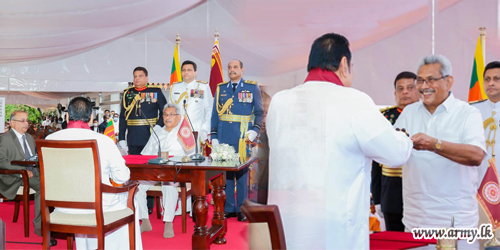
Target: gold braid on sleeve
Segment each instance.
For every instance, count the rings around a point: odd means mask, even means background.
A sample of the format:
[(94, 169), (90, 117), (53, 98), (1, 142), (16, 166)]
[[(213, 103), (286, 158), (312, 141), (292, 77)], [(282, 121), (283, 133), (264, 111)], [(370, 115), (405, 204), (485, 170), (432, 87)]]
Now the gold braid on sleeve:
[(174, 100), (172, 97), (172, 91), (174, 86), (173, 85), (170, 87), (169, 96), (172, 103), (173, 101), (177, 106), (185, 97), (186, 101), (187, 101), (189, 97), (188, 93), (185, 91), (184, 91), (176, 102), (174, 102)]
[(216, 106), (218, 115), (220, 116), (224, 114), (226, 112), (233, 102), (233, 99), (231, 98), (229, 98), (223, 106), (221, 105), (219, 105), (219, 96), (220, 88), (221, 87), (217, 86), (216, 97)]
[[(495, 115), (495, 112), (493, 111), (492, 117), (490, 117), (483, 122), (483, 126), (486, 130), (489, 126), (489, 130), (488, 135), (486, 139), (486, 151), (490, 146), (492, 149), (492, 158), (496, 157), (495, 156), (494, 148), (495, 144), (496, 141), (495, 141), (497, 129), (497, 126), (495, 121), (493, 117)], [(491, 135), (492, 131), (493, 133), (493, 138)]]
[(127, 106), (126, 103), (125, 99), (126, 99), (124, 95), (122, 99), (123, 102), (123, 106), (125, 110), (125, 120), (128, 120), (128, 118), (137, 101), (141, 99), (139, 94), (136, 94), (134, 98), (130, 104), (130, 105)]

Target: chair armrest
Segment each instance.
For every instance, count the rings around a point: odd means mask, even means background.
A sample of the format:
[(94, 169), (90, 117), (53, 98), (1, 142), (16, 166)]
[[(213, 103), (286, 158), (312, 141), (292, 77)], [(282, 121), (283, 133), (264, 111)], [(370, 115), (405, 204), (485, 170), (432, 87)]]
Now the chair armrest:
[(102, 184), (101, 188), (102, 192), (107, 193), (118, 193), (127, 192), (136, 187), (137, 185), (138, 187), (138, 182), (136, 181), (128, 181), (130, 182), (125, 185), (120, 187), (115, 187), (104, 184)]
[(24, 188), (23, 191), (23, 195), (25, 195), (29, 194), (29, 181), (28, 170), (24, 169), (25, 170), (10, 170), (0, 169), (0, 174), (19, 174), (22, 176), (23, 182), (23, 186), (28, 188)]
[(0, 174), (21, 174), (26, 173), (27, 175), (26, 169), (22, 170), (12, 170), (0, 169)]

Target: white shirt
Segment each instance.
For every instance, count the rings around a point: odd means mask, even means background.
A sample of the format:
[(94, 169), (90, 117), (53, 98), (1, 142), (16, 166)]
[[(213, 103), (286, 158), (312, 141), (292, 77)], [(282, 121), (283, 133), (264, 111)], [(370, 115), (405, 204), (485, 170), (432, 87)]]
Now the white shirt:
[[(13, 128), (12, 129), (13, 131), (16, 135), (21, 145), (21, 147), (23, 150), (23, 152), (25, 152), (24, 143), (23, 135), (21, 134)], [(28, 146), (28, 150), (31, 156), (33, 156), (33, 154), (28, 144), (27, 140), (26, 139), (26, 143)]]
[(169, 156), (184, 156), (185, 154), (184, 150), (181, 144), (178, 139), (178, 131), (180, 127), (181, 121), (179, 124), (169, 132), (165, 130), (165, 127), (161, 127), (157, 125), (154, 128), (154, 130), (158, 136), (157, 137), (152, 133), (147, 143), (141, 153), (143, 155), (157, 155), (158, 153), (158, 137), (161, 142), (161, 152), (169, 151)]
[[(75, 128), (69, 128), (54, 133), (47, 136), (46, 140), (81, 140), (96, 139), (98, 145), (101, 169), (101, 179), (102, 183), (111, 186), (110, 179), (119, 184), (124, 183), (130, 179), (130, 169), (125, 165), (125, 161), (113, 140), (106, 136), (87, 129)], [(128, 193), (122, 193), (116, 194), (108, 193), (103, 193), (102, 198), (104, 211), (113, 211), (125, 209), (127, 206), (127, 201)], [(55, 208), (59, 211), (70, 213), (86, 213), (93, 210), (74, 209), (62, 208)]]
[(272, 99), (269, 110), (266, 125), (270, 148), (269, 177), (269, 203), (278, 205), (281, 213), (288, 249), (369, 249), (369, 199), (371, 161), (375, 160), (392, 167), (398, 167), (406, 162), (410, 154), (412, 146), (411, 140), (403, 133), (395, 131), (388, 120), (384, 118), (369, 96), (355, 89), (343, 87), (326, 82), (311, 81), (292, 89), (279, 92)]
[(42, 122), (42, 126), (50, 126), (52, 122), (50, 121), (52, 120), (48, 119)]
[(114, 130), (115, 134), (119, 133), (119, 119), (115, 122), (113, 119)]
[[(482, 118), (484, 124), (484, 121), (490, 118), (494, 118), (491, 123), (488, 122), (489, 125), (484, 131), (485, 140), (495, 141), (494, 148), (494, 152), (496, 156), (500, 155), (500, 102), (494, 103), (489, 100), (472, 104), (472, 106), (478, 109), (481, 113)], [(492, 158), (493, 148), (487, 145), (485, 145), (487, 151), (487, 155), (485, 156), (481, 165), (479, 168), (478, 181), (478, 185), (480, 184), (486, 172), (488, 165), (489, 165), (488, 160)], [(490, 129), (492, 124), (496, 124), (497, 128), (496, 133), (492, 130), (490, 135)], [(491, 113), (495, 112), (495, 114)]]
[[(409, 229), (420, 227), (449, 227), (451, 223), (451, 217), (454, 216), (455, 222), (455, 227), (477, 227), (478, 219), (478, 210), (476, 198), (478, 186), (478, 168), (459, 164), (433, 152), (413, 150), (410, 158), (403, 168), (403, 195), (404, 199), (403, 218), (404, 225)], [(478, 110), (467, 103), (454, 98), (451, 91), (449, 97), (431, 114), (421, 101), (410, 105), (406, 106), (394, 125), (395, 128), (405, 128), (411, 136), (418, 133), (423, 133), (443, 141), (479, 146), (484, 152), (485, 148), (485, 142), (481, 116)]]
[[(203, 83), (194, 80), (188, 84), (184, 82), (175, 83), (169, 93), (169, 103), (176, 103), (181, 109), (181, 115), (184, 115), (185, 112), (183, 100), (187, 100), (187, 111), (194, 130), (199, 132), (204, 129), (208, 134), (210, 131), (210, 124), (213, 105), (213, 98), (209, 84)], [(187, 93), (182, 98), (183, 93)], [(202, 90), (203, 94), (200, 94)]]

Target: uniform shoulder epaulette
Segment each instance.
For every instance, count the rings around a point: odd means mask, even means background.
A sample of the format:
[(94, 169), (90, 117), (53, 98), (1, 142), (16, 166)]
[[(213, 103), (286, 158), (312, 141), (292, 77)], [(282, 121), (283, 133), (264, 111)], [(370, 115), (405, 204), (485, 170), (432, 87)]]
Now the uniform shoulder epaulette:
[(133, 86), (129, 87), (128, 87), (123, 90), (125, 92), (135, 87)]
[(385, 112), (390, 110), (393, 109), (397, 108), (397, 106), (391, 106), (389, 107), (385, 107), (387, 108), (380, 109), (380, 112), (384, 113)]
[(243, 81), (248, 84), (251, 84), (255, 85), (258, 83), (255, 81), (247, 80)]
[(224, 85), (230, 83), (228, 82), (222, 82), (218, 84), (216, 85)]
[(162, 88), (162, 86), (160, 85), (148, 85), (148, 88)]
[(485, 100), (481, 100), (469, 102), (470, 105), (481, 103), (489, 99), (483, 99)]
[(208, 84), (208, 82), (199, 80), (196, 81), (197, 83)]
[(178, 84), (184, 82), (182, 81), (178, 81), (176, 82), (172, 83), (174, 84)]

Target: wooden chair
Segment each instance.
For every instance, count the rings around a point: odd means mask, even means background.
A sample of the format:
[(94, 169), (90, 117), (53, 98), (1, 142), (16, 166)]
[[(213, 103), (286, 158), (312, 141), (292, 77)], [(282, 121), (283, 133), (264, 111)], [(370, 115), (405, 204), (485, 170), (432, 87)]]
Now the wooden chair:
[[(68, 248), (72, 248), (72, 234), (96, 234), (98, 243), (98, 249), (104, 249), (104, 239), (106, 233), (128, 223), (130, 249), (135, 249), (135, 212), (133, 201), (137, 182), (132, 182), (122, 187), (114, 187), (106, 185), (101, 182), (101, 175), (98, 148), (96, 140), (64, 141), (42, 140), (36, 140), (39, 157), (41, 185), (41, 201), (42, 219), (43, 249), (48, 249), (50, 231), (66, 233), (71, 234), (68, 238)], [(127, 208), (122, 210), (107, 212), (103, 212), (102, 193), (121, 193), (128, 192)], [(72, 214), (56, 211), (49, 213), (49, 207), (73, 208), (82, 209), (95, 209), (95, 213), (89, 214)]]
[(284, 231), (278, 206), (274, 205), (262, 205), (251, 201), (247, 199), (241, 207), (241, 211), (245, 214), (249, 222), (249, 249), (286, 249), (286, 244)]
[[(187, 187), (186, 183), (179, 183), (179, 187), (177, 189), (179, 193), (181, 198), (182, 220), (182, 233), (186, 233), (187, 231), (187, 198), (190, 194), (191, 196), (190, 183), (187, 183), (190, 187)], [(156, 185), (152, 187), (147, 191), (147, 196), (150, 196), (155, 197), (156, 208), (157, 214), (157, 219), (161, 219), (161, 202), (160, 197), (161, 199), (162, 195), (161, 185)]]
[[(19, 188), (15, 197), (13, 200), (15, 203), (13, 222), (17, 222), (20, 208), (20, 204), (22, 201), (23, 207), (24, 231), (24, 236), (29, 238), (29, 220), (30, 216), (29, 209), (29, 201), (34, 200), (34, 196), (36, 191), (30, 188), (23, 188), (25, 187), (29, 187), (29, 179), (27, 170), (4, 170), (0, 170), (0, 174), (12, 174), (21, 175), (23, 180), (23, 185), (19, 187)], [(6, 199), (7, 198), (0, 194), (0, 198)]]

